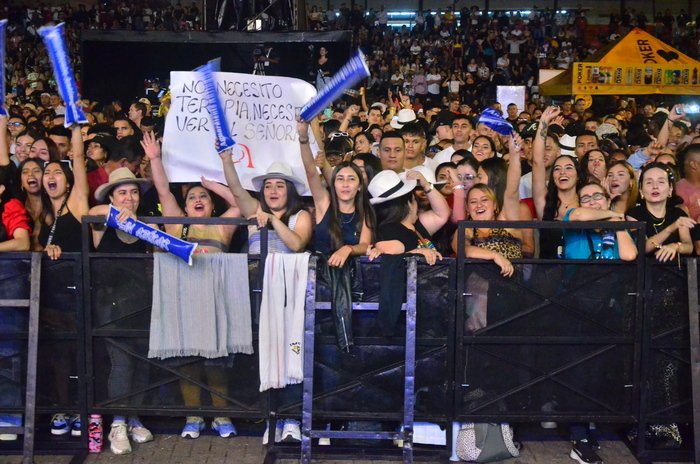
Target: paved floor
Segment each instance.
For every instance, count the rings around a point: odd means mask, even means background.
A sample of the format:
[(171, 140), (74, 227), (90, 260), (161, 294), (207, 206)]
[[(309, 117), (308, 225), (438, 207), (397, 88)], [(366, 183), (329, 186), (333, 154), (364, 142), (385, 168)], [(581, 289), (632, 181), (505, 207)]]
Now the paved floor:
[[(101, 453), (89, 455), (85, 463), (152, 464), (262, 464), (265, 456), (265, 449), (261, 444), (259, 437), (242, 437), (226, 440), (213, 436), (203, 436), (196, 440), (186, 440), (174, 435), (158, 435), (154, 442), (136, 446), (130, 455), (116, 456), (108, 450)], [(575, 462), (568, 457), (570, 445), (567, 441), (533, 441), (524, 443), (521, 457), (501, 462), (512, 464), (570, 464)], [(600, 454), (606, 464), (632, 464), (638, 462), (624, 444), (618, 441), (603, 441)], [(68, 456), (37, 456), (35, 460), (36, 464), (68, 464), (72, 458)], [(364, 464), (385, 463), (389, 461), (354, 460), (330, 461), (319, 459), (313, 463), (336, 464)], [(0, 464), (21, 464), (21, 456), (0, 456)], [(280, 464), (291, 464), (299, 461), (287, 459), (276, 461)]]

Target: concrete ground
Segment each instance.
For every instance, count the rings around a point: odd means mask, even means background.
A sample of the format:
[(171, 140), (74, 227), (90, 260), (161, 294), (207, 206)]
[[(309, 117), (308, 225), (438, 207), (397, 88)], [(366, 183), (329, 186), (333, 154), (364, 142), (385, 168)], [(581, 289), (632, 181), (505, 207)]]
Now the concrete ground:
[[(263, 464), (265, 457), (266, 449), (262, 446), (260, 437), (243, 436), (225, 440), (212, 435), (204, 435), (196, 440), (185, 440), (176, 435), (157, 435), (154, 442), (134, 446), (132, 454), (119, 456), (112, 454), (108, 448), (101, 453), (88, 455), (84, 463), (156, 464)], [(570, 464), (575, 462), (569, 458), (570, 443), (566, 441), (524, 441), (521, 457), (501, 462), (513, 464)], [(600, 454), (606, 464), (632, 464), (638, 462), (625, 445), (619, 441), (602, 441)], [(36, 456), (35, 464), (70, 464), (71, 456)], [(332, 460), (317, 459), (314, 463), (353, 464), (371, 464), (389, 461), (363, 460)], [(0, 464), (19, 464), (23, 461), (20, 456), (0, 456)], [(276, 461), (280, 464), (290, 464), (298, 462), (297, 458)]]

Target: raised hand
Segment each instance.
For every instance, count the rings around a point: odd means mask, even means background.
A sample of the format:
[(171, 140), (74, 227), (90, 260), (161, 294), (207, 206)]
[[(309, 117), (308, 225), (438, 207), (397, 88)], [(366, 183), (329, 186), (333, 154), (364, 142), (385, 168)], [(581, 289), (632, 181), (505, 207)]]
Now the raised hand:
[(143, 132), (143, 138), (140, 142), (146, 156), (150, 161), (161, 158), (161, 148), (153, 133), (154, 132)]

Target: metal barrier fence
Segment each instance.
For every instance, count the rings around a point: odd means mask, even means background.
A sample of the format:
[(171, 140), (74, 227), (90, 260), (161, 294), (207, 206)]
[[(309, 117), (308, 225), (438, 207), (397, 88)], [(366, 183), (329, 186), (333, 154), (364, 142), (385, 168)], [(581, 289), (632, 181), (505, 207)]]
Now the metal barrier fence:
[[(688, 323), (688, 296), (698, 288), (688, 285), (685, 263), (660, 265), (641, 256), (634, 262), (571, 260), (517, 260), (515, 277), (503, 278), (493, 263), (464, 258), (445, 259), (434, 266), (418, 265), (415, 419), (449, 425), (452, 421), (531, 422), (540, 420), (630, 423), (642, 438), (649, 424), (667, 423), (692, 424)], [(182, 416), (189, 415), (221, 415), (252, 419), (301, 417), (302, 396), (300, 386), (260, 394), (257, 355), (235, 355), (224, 365), (213, 365), (197, 358), (167, 362), (146, 357), (150, 319), (152, 260), (151, 255), (91, 253), (86, 239), (83, 254), (66, 254), (57, 262), (45, 260), (42, 278), (42, 330), (39, 367), (39, 411), (47, 413), (61, 410), (88, 413)], [(316, 316), (314, 418), (375, 421), (402, 421), (403, 336), (383, 337), (377, 327), (377, 311), (368, 306), (354, 312), (353, 329), (358, 350), (351, 356), (342, 355), (336, 347), (331, 313), (321, 305)], [(28, 254), (0, 255), (0, 295), (8, 297), (24, 290)], [(356, 302), (377, 303), (379, 295), (380, 265), (363, 259), (357, 261)], [(254, 340), (257, 352), (257, 322), (265, 247), (262, 255), (249, 257)], [(635, 449), (640, 459), (687, 458), (690, 448), (672, 452), (650, 449), (645, 440), (637, 440)], [(22, 354), (3, 352), (0, 388), (23, 388), (4, 367), (15, 364)], [(115, 366), (125, 368), (131, 375), (119, 391), (111, 391), (106, 380)], [(13, 324), (0, 324), (3, 341), (25, 337), (20, 313)], [(186, 405), (182, 396), (182, 385), (200, 389), (201, 405)], [(470, 323), (470, 317), (478, 310), (487, 312), (487, 324), (483, 328)], [(228, 222), (220, 219), (159, 218), (159, 222)], [(329, 301), (328, 287), (319, 284), (317, 301)], [(2, 405), (2, 412), (21, 412), (21, 403)], [(606, 224), (606, 228), (641, 227), (632, 223)], [(89, 224), (99, 219), (89, 217), (83, 226), (86, 238)], [(461, 232), (476, 223), (461, 223)], [(245, 226), (247, 221), (228, 220)], [(597, 225), (578, 223), (577, 228)], [(68, 384), (67, 396), (60, 388)]]

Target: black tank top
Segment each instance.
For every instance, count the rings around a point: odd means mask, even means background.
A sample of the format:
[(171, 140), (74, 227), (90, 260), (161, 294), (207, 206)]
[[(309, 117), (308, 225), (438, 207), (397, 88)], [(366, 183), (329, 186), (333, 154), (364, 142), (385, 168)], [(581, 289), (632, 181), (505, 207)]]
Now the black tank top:
[[(62, 252), (80, 252), (82, 248), (81, 241), (82, 231), (81, 224), (70, 211), (66, 204), (66, 213), (57, 218), (56, 226), (52, 244), (60, 246)], [(42, 223), (39, 235), (39, 243), (45, 248), (47, 244), (49, 235), (51, 230), (51, 226), (44, 223)]]
[(97, 248), (97, 251), (103, 253), (146, 253), (150, 251), (148, 243), (142, 240), (138, 240), (133, 243), (126, 243), (118, 238), (115, 228), (107, 227)]

